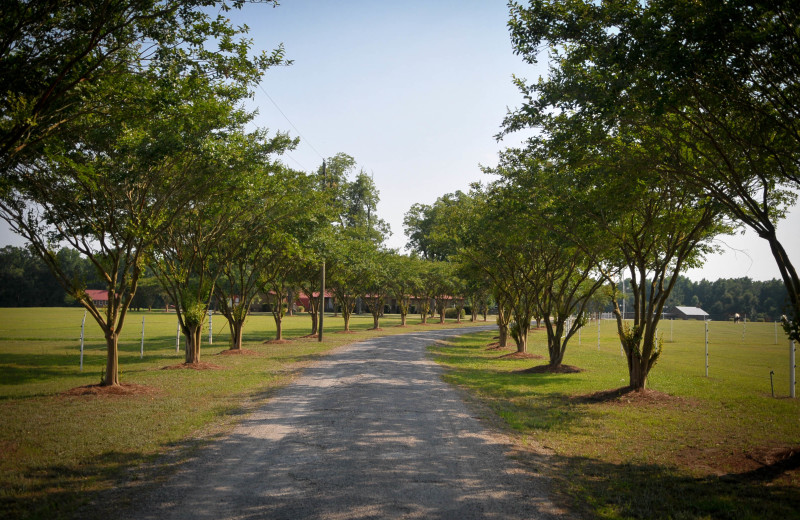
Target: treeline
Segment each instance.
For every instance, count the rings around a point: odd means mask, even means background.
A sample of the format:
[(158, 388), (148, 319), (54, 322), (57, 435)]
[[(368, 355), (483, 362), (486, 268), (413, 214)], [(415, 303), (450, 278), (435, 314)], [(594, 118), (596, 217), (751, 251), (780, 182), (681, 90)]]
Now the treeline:
[(783, 314), (787, 314), (790, 303), (786, 287), (780, 280), (774, 279), (767, 281), (754, 281), (749, 278), (719, 279), (714, 281), (704, 280), (694, 282), (683, 276), (679, 276), (668, 304), (700, 307), (708, 313), (712, 320), (729, 320), (737, 313), (749, 321), (778, 321)]

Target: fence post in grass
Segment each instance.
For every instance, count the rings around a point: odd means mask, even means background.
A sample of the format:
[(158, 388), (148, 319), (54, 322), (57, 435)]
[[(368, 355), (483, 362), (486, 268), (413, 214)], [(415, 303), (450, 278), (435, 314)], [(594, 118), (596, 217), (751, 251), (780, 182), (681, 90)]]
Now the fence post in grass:
[(705, 330), (705, 376), (708, 377), (709, 360), (708, 345), (708, 322), (704, 320)]
[(213, 344), (213, 326), (212, 317), (213, 313), (211, 309), (209, 309), (209, 314), (208, 312), (209, 318), (209, 345)]
[(180, 338), (180, 323), (178, 319), (177, 323), (176, 342), (176, 353), (179, 352)]
[(87, 311), (85, 309), (84, 315), (82, 321), (81, 329), (80, 344), (80, 370), (82, 373), (83, 367), (84, 345), (84, 337), (85, 323), (86, 315)]
[(144, 351), (144, 345), (145, 325), (145, 318), (143, 315), (142, 324), (141, 340), (140, 353), (140, 359), (144, 358), (143, 357)]
[(600, 349), (600, 316), (598, 312), (597, 329), (597, 346), (598, 352)]
[(777, 325), (777, 321), (778, 320), (774, 321), (775, 340), (775, 345), (779, 344), (778, 343), (778, 332)]
[(673, 340), (673, 326), (674, 318), (671, 318), (670, 321), (670, 341), (672, 344)]
[(790, 397), (795, 399), (796, 395), (796, 349), (794, 341), (790, 341)]

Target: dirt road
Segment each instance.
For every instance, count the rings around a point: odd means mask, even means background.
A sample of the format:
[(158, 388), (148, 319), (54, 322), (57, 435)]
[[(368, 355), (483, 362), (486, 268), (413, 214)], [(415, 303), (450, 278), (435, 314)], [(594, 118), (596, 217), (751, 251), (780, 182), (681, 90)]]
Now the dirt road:
[(303, 375), (221, 440), (204, 449), (167, 482), (140, 499), (123, 517), (153, 519), (314, 519), (318, 520), (384, 518), (466, 519), (491, 518), (504, 519), (551, 518), (544, 479), (526, 473), (504, 455), (504, 448), (472, 415), (457, 391), (441, 381), (441, 368), (426, 358), (425, 345), (470, 329), (427, 331), (364, 341), (339, 349), (306, 370)]

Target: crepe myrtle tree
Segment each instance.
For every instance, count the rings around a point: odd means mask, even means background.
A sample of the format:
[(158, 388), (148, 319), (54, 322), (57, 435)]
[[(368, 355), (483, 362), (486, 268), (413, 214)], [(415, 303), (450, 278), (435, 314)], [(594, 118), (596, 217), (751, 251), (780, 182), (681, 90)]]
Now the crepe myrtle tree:
[(283, 254), (299, 251), (299, 244), (307, 234), (307, 227), (313, 227), (316, 220), (314, 205), (300, 205), (299, 201), (308, 199), (308, 190), (314, 191), (314, 179), (302, 173), (290, 170), (279, 164), (263, 163), (254, 168), (252, 178), (248, 184), (241, 211), (232, 230), (223, 237), (222, 249), (228, 250), (222, 255), (222, 272), (214, 290), (219, 309), (228, 321), (231, 334), (231, 350), (241, 349), (243, 328), (251, 307), (258, 298), (265, 281), (265, 275)]
[(550, 370), (558, 370), (564, 358), (568, 342), (584, 324), (588, 304), (606, 281), (598, 268), (598, 263), (606, 252), (608, 242), (598, 233), (582, 233), (580, 243), (570, 238), (577, 228), (573, 208), (562, 195), (570, 189), (570, 177), (552, 161), (541, 161), (540, 155), (529, 150), (510, 149), (501, 153), (499, 165), (490, 171), (502, 177), (494, 186), (494, 196), (500, 200), (500, 207), (513, 218), (503, 222), (517, 242), (523, 244), (528, 265), (533, 268), (521, 271), (536, 298), (535, 317), (544, 321), (547, 337)]
[(420, 269), (421, 260), (415, 257), (411, 257), (392, 252), (386, 259), (389, 275), (387, 280), (390, 293), (395, 299), (397, 303), (397, 307), (401, 316), (401, 326), (406, 326), (407, 322), (407, 317), (418, 286), (421, 284)]

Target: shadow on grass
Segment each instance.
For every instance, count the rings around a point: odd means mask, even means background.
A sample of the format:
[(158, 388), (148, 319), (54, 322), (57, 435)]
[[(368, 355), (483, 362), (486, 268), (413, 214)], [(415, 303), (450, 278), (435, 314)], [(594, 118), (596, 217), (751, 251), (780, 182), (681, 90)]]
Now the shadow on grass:
[(130, 481), (130, 472), (125, 468), (138, 467), (147, 459), (141, 454), (112, 452), (97, 456), (78, 465), (56, 465), (30, 469), (19, 482), (3, 482), (3, 492), (0, 496), (0, 518), (51, 519), (72, 518), (82, 505), (94, 502), (101, 494), (101, 490), (120, 486), (125, 481)]
[(800, 497), (795, 486), (791, 485), (785, 471), (797, 468), (797, 461), (789, 462), (783, 461), (753, 472), (720, 476), (694, 477), (660, 465), (615, 464), (582, 457), (554, 457), (553, 470), (562, 490), (578, 511), (589, 517), (601, 518), (694, 519), (708, 518), (733, 519), (757, 518), (762, 519), (778, 519), (795, 518), (800, 508)]

